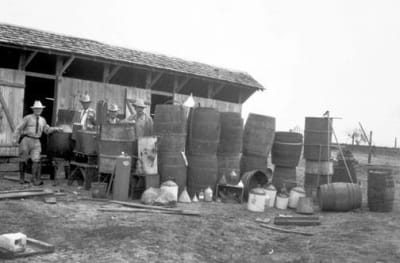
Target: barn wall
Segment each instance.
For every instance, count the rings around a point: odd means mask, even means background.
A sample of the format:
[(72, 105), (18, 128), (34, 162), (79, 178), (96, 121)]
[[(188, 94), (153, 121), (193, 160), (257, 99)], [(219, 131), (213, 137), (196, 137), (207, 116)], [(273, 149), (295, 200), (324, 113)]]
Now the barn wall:
[(12, 146), (13, 132), (5, 111), (4, 106), (7, 107), (9, 113), (11, 118), (12, 124), (15, 128), (22, 121), (23, 115), (23, 102), (24, 98), (25, 76), (24, 72), (22, 71), (8, 69), (4, 69), (0, 68), (0, 91), (6, 105), (0, 104), (0, 156), (18, 156), (18, 147)]
[[(221, 101), (212, 99), (206, 98), (197, 97), (193, 96), (194, 99), (197, 105), (199, 102), (201, 107), (207, 107), (216, 108), (218, 111), (223, 112), (237, 112), (241, 113), (242, 108), (241, 104), (234, 103)], [(190, 95), (176, 94), (174, 96), (174, 103), (178, 104), (182, 104), (189, 96)]]
[[(140, 98), (144, 100), (146, 103), (150, 103), (150, 90), (105, 83), (64, 77), (60, 79), (58, 86), (57, 110), (60, 109), (72, 109), (77, 110), (81, 109), (79, 99), (82, 94), (88, 93), (93, 101), (91, 107), (95, 109), (97, 101), (103, 100), (107, 102), (108, 104), (113, 103), (117, 104), (120, 110), (119, 113), (129, 116), (129, 111), (125, 106), (126, 98), (133, 100)], [(145, 109), (149, 112), (149, 107)]]

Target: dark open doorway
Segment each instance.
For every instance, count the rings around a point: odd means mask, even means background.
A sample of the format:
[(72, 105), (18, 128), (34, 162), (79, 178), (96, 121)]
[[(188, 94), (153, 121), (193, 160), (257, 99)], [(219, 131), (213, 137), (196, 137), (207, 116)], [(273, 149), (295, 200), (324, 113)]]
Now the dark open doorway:
[[(53, 104), (55, 103), (54, 98), (54, 90), (55, 84), (54, 80), (32, 77), (26, 77), (25, 86), (24, 104), (24, 108), (23, 115), (31, 114), (32, 112), (31, 107), (35, 100), (40, 100), (42, 104), (47, 107), (43, 111), (42, 115), (46, 120), (46, 121), (50, 126), (52, 122), (53, 110)], [(42, 154), (46, 149), (46, 136), (43, 134), (41, 139), (42, 145)]]
[(150, 112), (152, 117), (154, 117), (155, 109), (156, 105), (159, 104), (173, 104), (173, 97), (171, 96), (155, 94), (152, 94), (151, 97), (151, 107)]

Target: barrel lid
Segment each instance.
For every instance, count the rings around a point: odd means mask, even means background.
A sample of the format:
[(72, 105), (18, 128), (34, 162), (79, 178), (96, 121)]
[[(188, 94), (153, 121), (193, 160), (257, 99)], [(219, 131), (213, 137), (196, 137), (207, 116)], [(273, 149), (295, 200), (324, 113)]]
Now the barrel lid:
[(258, 195), (266, 195), (266, 193), (264, 189), (262, 188), (260, 188), (256, 187), (258, 188), (253, 188), (250, 192), (250, 193)]
[(174, 182), (170, 180), (164, 182), (160, 185), (162, 186), (173, 187), (171, 186), (176, 186), (178, 185)]

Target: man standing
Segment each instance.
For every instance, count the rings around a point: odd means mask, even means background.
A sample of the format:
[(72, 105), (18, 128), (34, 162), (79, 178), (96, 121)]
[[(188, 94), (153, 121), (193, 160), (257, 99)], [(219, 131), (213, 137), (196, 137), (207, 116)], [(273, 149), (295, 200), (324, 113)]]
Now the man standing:
[(127, 121), (131, 122), (135, 122), (136, 130), (136, 136), (139, 137), (148, 136), (152, 136), (153, 134), (153, 121), (151, 117), (146, 113), (144, 111), (145, 107), (146, 107), (143, 100), (142, 99), (138, 99), (133, 103), (134, 109), (135, 107), (136, 114), (128, 117)]
[(80, 99), (80, 102), (82, 106), (82, 110), (79, 111), (79, 116), (75, 115), (74, 120), (74, 122), (77, 122), (81, 124), (83, 130), (94, 130), (96, 123), (96, 113), (94, 109), (90, 108), (91, 100), (89, 95), (87, 94), (83, 94)]
[(115, 104), (111, 104), (108, 110), (108, 118), (107, 120), (109, 124), (113, 124), (120, 123), (120, 119), (118, 117), (118, 111), (119, 109), (117, 105)]
[(22, 121), (16, 128), (14, 136), (14, 143), (20, 142), (19, 148), (20, 156), (22, 160), (20, 163), (20, 183), (22, 184), (25, 182), (24, 177), (28, 159), (31, 158), (32, 162), (32, 180), (31, 180), (34, 185), (39, 185), (43, 184), (40, 178), (41, 174), (40, 159), (41, 147), (40, 138), (43, 132), (47, 134), (51, 133), (55, 131), (61, 131), (61, 128), (54, 128), (49, 126), (44, 118), (40, 116), (45, 106), (43, 106), (41, 102), (37, 100), (32, 107), (33, 113), (28, 115), (24, 117)]

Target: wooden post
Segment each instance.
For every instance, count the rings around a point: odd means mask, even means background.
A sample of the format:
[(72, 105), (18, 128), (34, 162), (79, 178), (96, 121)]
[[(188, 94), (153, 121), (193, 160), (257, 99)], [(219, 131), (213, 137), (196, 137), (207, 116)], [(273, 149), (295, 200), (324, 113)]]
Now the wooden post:
[(53, 105), (52, 122), (52, 126), (55, 126), (56, 124), (57, 116), (57, 112), (58, 94), (58, 87), (60, 83), (62, 80), (62, 74), (63, 62), (62, 57), (58, 56), (57, 56), (56, 67), (56, 75), (54, 89), (54, 98)]
[(394, 149), (395, 148), (397, 148), (397, 137), (395, 137)]
[(369, 142), (369, 147), (368, 160), (368, 164), (372, 163), (371, 162), (372, 146), (372, 131), (370, 131)]

